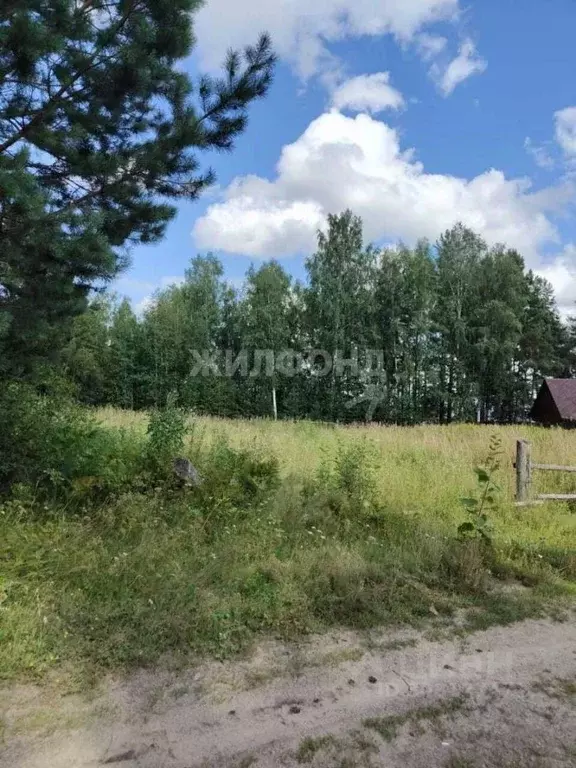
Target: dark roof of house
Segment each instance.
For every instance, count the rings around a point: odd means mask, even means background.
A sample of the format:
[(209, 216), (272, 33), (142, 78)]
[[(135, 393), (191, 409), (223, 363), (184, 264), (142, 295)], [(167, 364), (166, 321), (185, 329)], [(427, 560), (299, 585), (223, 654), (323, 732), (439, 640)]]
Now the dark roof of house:
[(546, 379), (543, 386), (543, 389), (546, 385), (562, 420), (567, 420), (576, 421), (576, 379)]

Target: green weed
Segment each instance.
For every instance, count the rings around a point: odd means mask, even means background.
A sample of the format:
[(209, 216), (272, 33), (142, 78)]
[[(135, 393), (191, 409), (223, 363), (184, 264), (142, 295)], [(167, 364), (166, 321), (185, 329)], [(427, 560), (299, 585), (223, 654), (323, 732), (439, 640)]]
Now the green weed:
[(169, 395), (165, 408), (155, 410), (151, 413), (147, 429), (148, 439), (145, 453), (146, 469), (150, 474), (149, 482), (153, 484), (161, 484), (173, 479), (172, 464), (173, 460), (182, 455), (187, 431), (186, 416), (184, 412), (176, 407), (176, 399), (174, 395)]
[(497, 435), (493, 435), (490, 440), (489, 452), (483, 466), (477, 467), (475, 471), (479, 488), (477, 496), (465, 498), (462, 501), (468, 512), (469, 520), (461, 524), (458, 528), (458, 534), (463, 539), (478, 538), (487, 546), (492, 546), (492, 524), (489, 518), (489, 513), (497, 509), (497, 493), (501, 490), (495, 481), (495, 475), (501, 467), (502, 447), (502, 439)]

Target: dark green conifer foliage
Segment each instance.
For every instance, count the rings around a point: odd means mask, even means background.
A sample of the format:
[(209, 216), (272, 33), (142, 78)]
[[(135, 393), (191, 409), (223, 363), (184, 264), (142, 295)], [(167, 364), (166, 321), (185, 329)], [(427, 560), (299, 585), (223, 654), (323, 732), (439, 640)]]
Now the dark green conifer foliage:
[(213, 180), (212, 171), (202, 168), (199, 155), (211, 150), (229, 150), (246, 125), (248, 105), (268, 92), (274, 63), (269, 40), (264, 34), (254, 47), (228, 55), (221, 78), (203, 76), (195, 83), (178, 66), (194, 46), (192, 19), (199, 0), (6, 0), (0, 9), (0, 330), (2, 370), (16, 375), (26, 371), (34, 360), (56, 349), (70, 317), (83, 309), (89, 288), (111, 278), (126, 264), (129, 244), (154, 242), (162, 237), (178, 199), (194, 200)]

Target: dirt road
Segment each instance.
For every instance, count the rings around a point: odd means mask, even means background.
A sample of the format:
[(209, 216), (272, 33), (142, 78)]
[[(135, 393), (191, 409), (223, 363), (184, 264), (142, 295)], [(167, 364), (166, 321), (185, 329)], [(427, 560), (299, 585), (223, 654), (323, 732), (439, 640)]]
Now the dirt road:
[(124, 681), (107, 681), (91, 699), (27, 687), (0, 691), (4, 732), (0, 750), (0, 765), (10, 768), (96, 768), (107, 764), (121, 768), (187, 768), (227, 766), (236, 768), (308, 765), (337, 768), (445, 766), (449, 768), (576, 766), (576, 618), (573, 614), (566, 622), (532, 621), (435, 643), (413, 633), (358, 635), (349, 633), (317, 638), (295, 648), (269, 643), (244, 662), (209, 663), (186, 671), (141, 672)]

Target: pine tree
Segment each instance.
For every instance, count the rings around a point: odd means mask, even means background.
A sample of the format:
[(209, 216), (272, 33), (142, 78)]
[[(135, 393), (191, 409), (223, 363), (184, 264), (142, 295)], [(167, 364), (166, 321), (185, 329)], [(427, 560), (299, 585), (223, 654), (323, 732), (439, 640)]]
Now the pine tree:
[(88, 287), (98, 278), (105, 279), (114, 275), (113, 255), (93, 222), (87, 221), (81, 229), (69, 222), (67, 228), (54, 216), (48, 215), (49, 197), (36, 178), (26, 168), (27, 153), (23, 150), (14, 157), (0, 155), (0, 374), (23, 375), (41, 361), (53, 360), (71, 326), (71, 318), (85, 308)]
[(229, 150), (246, 125), (248, 104), (267, 93), (275, 61), (266, 35), (242, 54), (229, 53), (222, 78), (203, 76), (196, 84), (178, 68), (178, 62), (189, 55), (193, 46), (192, 13), (200, 6), (199, 0), (7, 0), (0, 9), (0, 291), (3, 368), (17, 374), (30, 365), (30, 359), (53, 349), (64, 320), (84, 307), (87, 294), (95, 282), (112, 278), (126, 263), (126, 245), (158, 241), (175, 212), (174, 200), (194, 200), (213, 180), (213, 173), (201, 169), (198, 152)]

